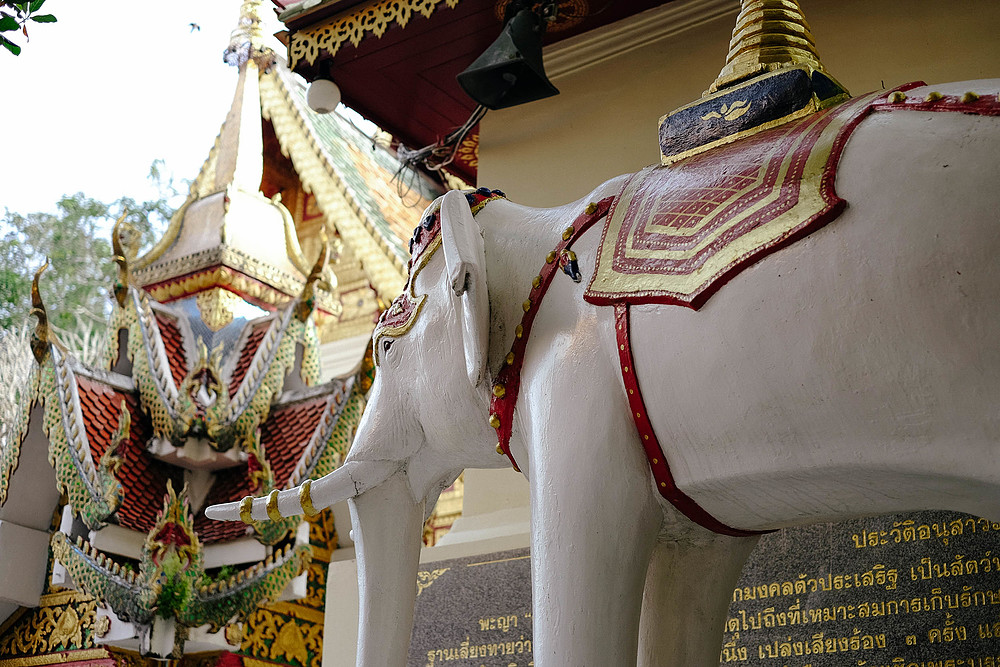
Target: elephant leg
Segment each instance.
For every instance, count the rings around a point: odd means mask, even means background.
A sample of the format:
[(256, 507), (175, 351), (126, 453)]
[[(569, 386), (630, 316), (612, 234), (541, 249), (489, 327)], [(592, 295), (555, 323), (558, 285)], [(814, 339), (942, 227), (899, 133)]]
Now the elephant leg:
[(707, 535), (701, 539), (666, 541), (657, 544), (650, 558), (643, 600), (639, 639), (639, 665), (643, 667), (715, 667), (719, 665), (724, 624), (733, 590), (744, 564), (759, 538), (736, 538), (719, 535)]
[(601, 443), (594, 440), (593, 421), (581, 418), (574, 424), (565, 421), (539, 445), (542, 454), (532, 457), (530, 478), (532, 503), (533, 656), (538, 667), (603, 667), (635, 664), (639, 618), (646, 567), (663, 515), (653, 496), (638, 442), (626, 442), (607, 440)]
[(574, 308), (583, 302), (572, 295), (574, 283), (557, 280), (548, 302), (556, 305), (541, 309), (535, 332), (550, 332), (550, 336), (535, 335), (525, 357), (519, 421), (524, 427), (524, 452), (531, 493), (533, 625), (533, 658), (537, 667), (603, 667), (635, 665), (642, 594), (649, 557), (664, 518), (621, 380), (611, 310), (603, 309), (583, 318), (570, 337), (559, 320), (560, 308)]

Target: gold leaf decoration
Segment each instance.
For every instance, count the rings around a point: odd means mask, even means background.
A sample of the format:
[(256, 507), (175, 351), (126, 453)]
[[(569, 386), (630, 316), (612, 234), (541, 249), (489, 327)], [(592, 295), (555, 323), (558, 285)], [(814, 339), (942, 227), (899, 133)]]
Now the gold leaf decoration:
[(451, 568), (442, 568), (429, 571), (419, 571), (417, 574), (417, 595), (419, 596), (422, 592), (428, 588), (442, 575)]
[(43, 595), (37, 608), (24, 611), (7, 622), (0, 637), (0, 660), (27, 658), (57, 651), (78, 651), (82, 649), (94, 649), (95, 643), (96, 600), (82, 593), (71, 591)]
[(380, 39), (394, 22), (404, 28), (415, 13), (429, 18), (443, 2), (448, 8), (455, 8), (460, 0), (381, 0), (361, 11), (338, 17), (292, 34), (289, 49), (290, 62), (289, 67), (293, 71), (303, 61), (314, 64), (321, 51), (326, 51), (332, 58), (346, 42), (356, 47), (368, 34)]
[(238, 296), (227, 290), (220, 288), (213, 288), (197, 294), (196, 299), (197, 306), (204, 322), (213, 332), (217, 332), (232, 322), (234, 318), (234, 309), (244, 301)]

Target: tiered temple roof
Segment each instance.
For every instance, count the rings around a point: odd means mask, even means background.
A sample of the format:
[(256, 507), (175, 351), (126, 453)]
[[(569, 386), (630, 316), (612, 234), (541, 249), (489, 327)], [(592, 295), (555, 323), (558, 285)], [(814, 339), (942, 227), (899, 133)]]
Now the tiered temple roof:
[[(364, 348), (379, 313), (405, 283), (406, 247), (413, 221), (439, 192), (431, 183), (404, 169), (389, 151), (337, 113), (318, 115), (306, 107), (304, 86), (261, 41), (258, 2), (247, 1), (227, 57), (240, 68), (232, 109), (186, 200), (155, 247), (139, 257), (123, 224), (115, 225), (114, 244), (118, 268), (107, 358), (103, 367), (86, 367), (65, 349), (48, 328), (42, 271), (36, 274), (32, 304), (39, 321), (32, 347), (38, 363), (31, 379), (34, 401), (24, 409), (18, 442), (5, 443), (0, 461), (0, 561), (28, 581), (6, 600), (22, 605), (16, 613), (0, 613), (0, 664), (126, 661), (142, 656), (177, 659), (194, 651), (250, 649), (262, 614), (283, 615), (282, 636), (299, 633), (303, 651), (284, 655), (286, 664), (315, 666), (322, 646), (312, 639), (320, 630), (325, 562), (336, 539), (329, 516), (249, 525), (208, 521), (203, 507), (290, 487), (336, 468), (349, 447), (374, 372)], [(323, 355), (337, 364), (320, 374)], [(77, 630), (64, 637), (58, 630), (70, 624)]]

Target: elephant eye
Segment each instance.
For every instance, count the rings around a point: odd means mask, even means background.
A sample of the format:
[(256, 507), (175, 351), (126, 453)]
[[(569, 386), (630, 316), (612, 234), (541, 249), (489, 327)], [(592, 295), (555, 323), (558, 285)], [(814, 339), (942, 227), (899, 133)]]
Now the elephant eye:
[(393, 340), (388, 338), (383, 340), (382, 345), (383, 353), (388, 352), (388, 351), (391, 347), (393, 343)]

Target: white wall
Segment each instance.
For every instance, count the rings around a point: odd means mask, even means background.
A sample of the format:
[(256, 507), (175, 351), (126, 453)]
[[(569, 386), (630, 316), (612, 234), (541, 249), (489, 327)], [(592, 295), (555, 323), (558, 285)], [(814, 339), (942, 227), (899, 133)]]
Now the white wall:
[[(584, 62), (597, 52), (578, 44), (594, 40), (593, 34), (572, 38), (546, 50), (546, 67), (561, 95), (486, 115), (480, 129), (479, 184), (504, 190), (515, 202), (539, 206), (558, 205), (583, 196), (602, 181), (658, 161), (657, 125), (660, 116), (696, 99), (713, 82), (724, 63), (738, 7), (736, 0), (679, 0), (630, 20), (647, 30), (646, 35), (610, 38), (604, 48), (634, 47), (632, 51), (588, 67), (560, 75), (570, 62)], [(854, 94), (920, 79), (930, 83), (1000, 76), (1000, 3), (995, 0), (905, 0), (800, 0), (827, 70)], [(665, 16), (659, 39), (651, 27), (657, 15)], [(679, 35), (670, 33), (686, 21), (695, 25)], [(616, 25), (601, 30), (612, 35)]]

